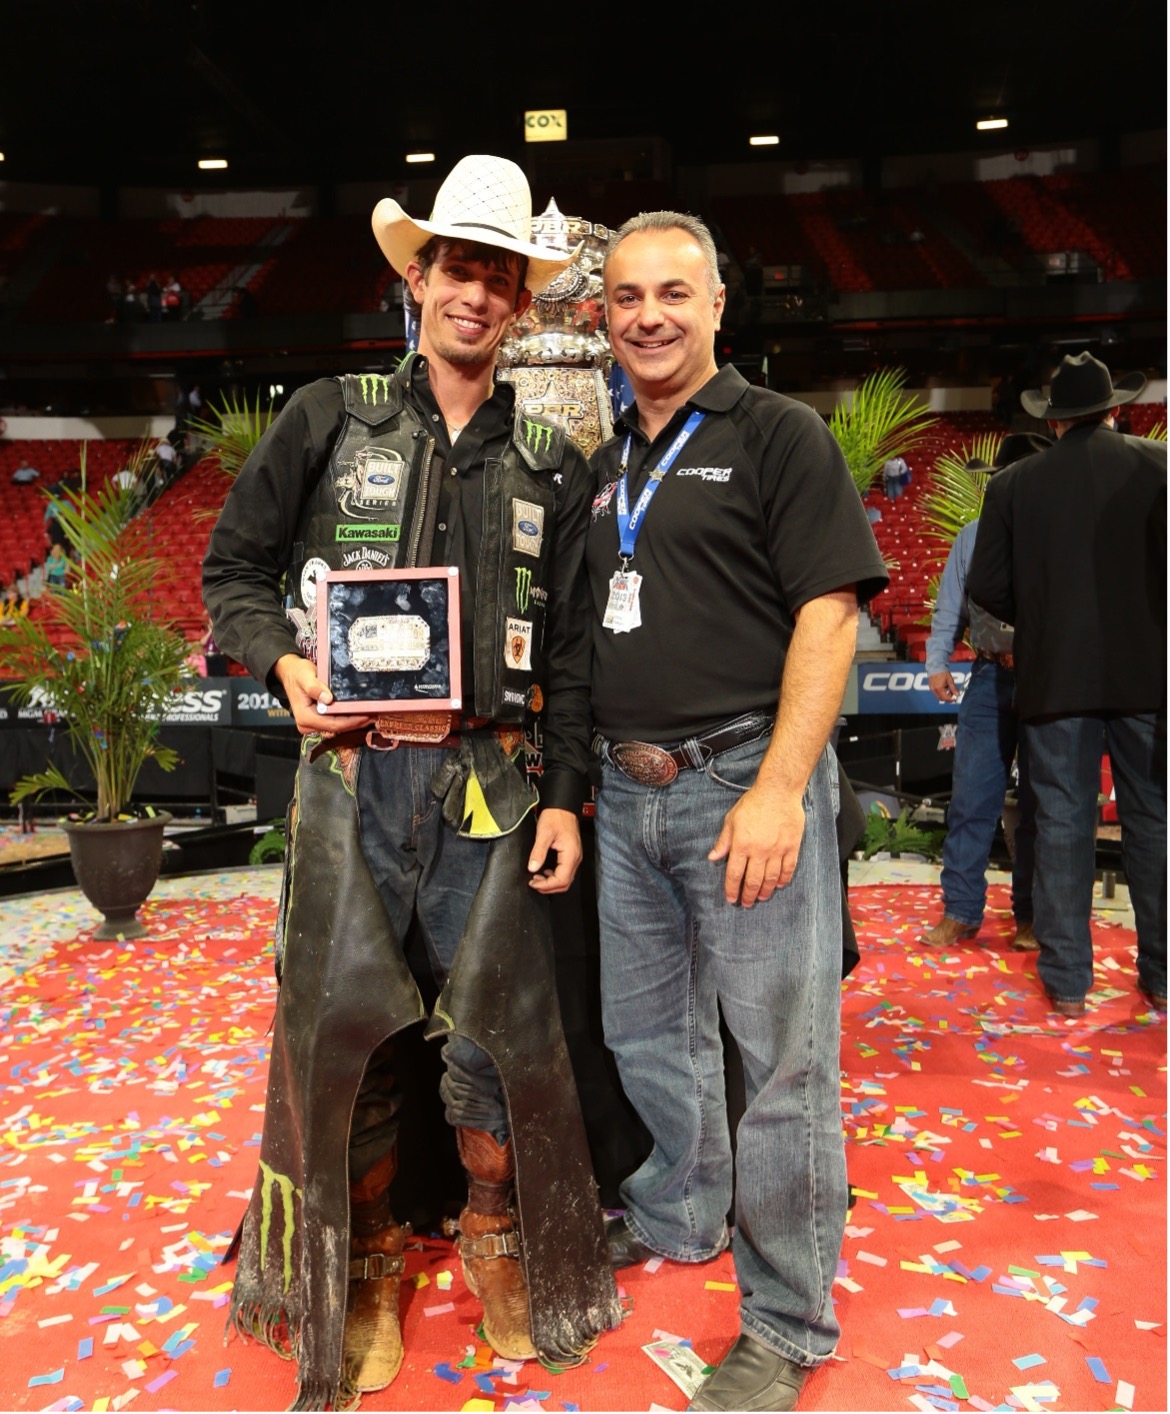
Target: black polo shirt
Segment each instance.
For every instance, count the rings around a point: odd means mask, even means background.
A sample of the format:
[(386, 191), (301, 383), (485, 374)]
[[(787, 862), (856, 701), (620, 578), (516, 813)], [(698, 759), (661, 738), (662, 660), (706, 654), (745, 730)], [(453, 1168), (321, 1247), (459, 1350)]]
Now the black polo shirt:
[[(748, 383), (728, 365), (695, 394), (651, 444), (638, 429), (636, 405), (620, 418), (616, 435), (593, 455), (598, 488), (587, 545), (587, 563), (594, 604), (593, 710), (596, 727), (607, 738), (675, 742), (747, 711), (775, 709), (795, 611), (807, 602), (852, 583), (864, 603), (889, 579), (844, 457), (822, 419), (807, 406)], [(641, 627), (617, 634), (602, 626), (611, 575), (620, 567), (615, 484), (628, 435), (631, 506), (691, 412), (697, 408), (706, 415), (669, 469), (644, 517), (629, 568), (641, 574)]]

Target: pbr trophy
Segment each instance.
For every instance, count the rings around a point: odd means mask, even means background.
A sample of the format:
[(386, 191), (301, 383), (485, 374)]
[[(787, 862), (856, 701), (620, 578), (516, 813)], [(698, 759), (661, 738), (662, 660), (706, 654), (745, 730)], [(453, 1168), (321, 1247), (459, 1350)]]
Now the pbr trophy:
[(575, 262), (532, 300), (528, 310), (498, 351), (499, 376), (515, 385), (518, 408), (561, 425), (586, 457), (613, 434), (606, 375), (611, 359), (605, 328), (602, 266), (610, 234), (607, 226), (563, 215), (551, 199), (546, 210), (532, 221), (532, 240), (557, 252), (569, 252), (581, 241), (583, 247)]

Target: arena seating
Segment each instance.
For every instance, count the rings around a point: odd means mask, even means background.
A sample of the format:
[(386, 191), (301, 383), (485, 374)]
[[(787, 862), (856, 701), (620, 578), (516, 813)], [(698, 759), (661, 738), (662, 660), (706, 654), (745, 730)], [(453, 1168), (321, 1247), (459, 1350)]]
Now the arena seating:
[(10, 277), (32, 247), (38, 233), (44, 226), (48, 218), (41, 214), (32, 214), (0, 212), (0, 276)]
[[(979, 287), (987, 276), (968, 256), (994, 261), (1028, 279), (1042, 278), (1048, 255), (1084, 251), (1107, 280), (1154, 279), (1166, 271), (1166, 193), (1164, 172), (1151, 166), (1112, 173), (1062, 173), (874, 192), (844, 186), (808, 193), (717, 197), (708, 212), (723, 246), (742, 268), (754, 250), (764, 266), (801, 265), (809, 284), (845, 292)], [(176, 274), (193, 305), (223, 283), (226, 297), (201, 313), (210, 318), (230, 318), (241, 312), (233, 286), (248, 290), (250, 312), (282, 316), (375, 311), (393, 277), (372, 240), (366, 216), (294, 218), (210, 218), (106, 221), (0, 213), (0, 275), (12, 278), (42, 232), (54, 223), (64, 236), (56, 260), (20, 312), (23, 321), (105, 320), (112, 314), (105, 284), (111, 273), (142, 287), (152, 271), (161, 279)], [(613, 226), (635, 211), (673, 206), (678, 200), (663, 182), (560, 182), (554, 194), (561, 211)]]
[(367, 217), (342, 217), (338, 218), (304, 218), (290, 222), (292, 234), (248, 285), (259, 313), (266, 316), (369, 312), (377, 311), (382, 294), (395, 277), (373, 239)]
[[(82, 442), (73, 439), (0, 442), (0, 484), (4, 487), (0, 515), (0, 586), (6, 586), (14, 580), (26, 578), (32, 568), (43, 563), (47, 547), (45, 527), (45, 489), (51, 489), (64, 474), (79, 467)], [(136, 447), (133, 441), (112, 439), (87, 441), (87, 479), (91, 488), (101, 484), (124, 466)], [(12, 471), (25, 460), (40, 472), (40, 481), (27, 485), (16, 485), (11, 482)]]
[(21, 316), (26, 322), (106, 320), (112, 316), (106, 283), (111, 274), (142, 288), (152, 272), (162, 281), (174, 275), (194, 304), (239, 267), (248, 268), (257, 261), (256, 246), (274, 224), (273, 218), (254, 217), (222, 218), (201, 217), (188, 219), (104, 221), (62, 218), (67, 236), (54, 266), (25, 305)]

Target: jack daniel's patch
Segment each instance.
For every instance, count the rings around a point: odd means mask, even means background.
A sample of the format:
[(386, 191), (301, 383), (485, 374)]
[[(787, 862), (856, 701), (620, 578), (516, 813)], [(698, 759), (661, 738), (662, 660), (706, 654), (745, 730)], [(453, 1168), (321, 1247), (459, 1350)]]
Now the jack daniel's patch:
[(513, 515), (513, 547), (516, 551), (534, 556), (539, 556), (543, 538), (544, 508), (535, 503), (514, 499), (512, 503)]

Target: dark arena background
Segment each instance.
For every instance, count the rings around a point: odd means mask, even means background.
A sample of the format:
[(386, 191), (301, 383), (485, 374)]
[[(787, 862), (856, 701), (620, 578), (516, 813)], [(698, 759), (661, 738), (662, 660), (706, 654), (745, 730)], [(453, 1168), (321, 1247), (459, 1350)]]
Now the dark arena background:
[[(1166, 15), (1158, 2), (1029, 4), (721, 8), (281, 7), (240, 0), (8, 0), (0, 25), (0, 582), (9, 612), (45, 616), (51, 597), (46, 497), (84, 461), (91, 486), (111, 480), (146, 446), (155, 482), (136, 519), (160, 566), (152, 600), (191, 642), (193, 673), (160, 728), (179, 765), (144, 769), (134, 800), (172, 814), (143, 938), (94, 939), (100, 916), (77, 890), (60, 818), (74, 807), (63, 794), (9, 805), (15, 781), (53, 760), (69, 776), (77, 763), (51, 700), (23, 701), (0, 660), (0, 1407), (25, 1410), (279, 1409), (294, 1397), (293, 1367), (223, 1331), (233, 1268), (220, 1265), (255, 1179), (275, 997), (272, 943), (298, 734), (269, 688), (206, 646), (199, 568), (229, 480), (189, 424), (230, 406), (282, 408), (296, 388), (325, 375), (386, 372), (408, 347), (400, 284), (372, 239), (369, 212), (386, 195), (425, 217), (442, 176), (469, 151), (509, 156), (527, 171), (537, 214), (547, 207), (611, 229), (642, 209), (695, 212), (713, 231), (728, 294), (716, 359), (828, 416), (870, 373), (895, 368), (934, 420), (907, 458), (911, 482), (890, 500), (880, 474), (863, 496), (892, 581), (864, 613), (835, 743), (870, 823), (850, 870), (849, 902), (862, 960), (843, 983), (842, 1110), (854, 1203), (834, 1291), (843, 1334), (837, 1357), (805, 1386), (802, 1410), (1165, 1410), (1166, 1400), (1165, 1018), (1136, 991), (1135, 941), (1107, 757), (1102, 763), (1091, 1011), (1071, 1021), (1047, 1011), (1033, 955), (1011, 950), (1011, 799), (991, 857), (989, 910), (976, 940), (932, 952), (916, 941), (940, 911), (937, 841), (946, 824), (957, 716), (925, 684), (930, 602), (948, 550), (929, 517), (937, 465), (989, 435), (1044, 430), (1019, 404), (1071, 352), (1148, 378), (1123, 430), (1153, 436), (1166, 426)], [(461, 1173), (437, 1100), (435, 1048), (409, 1034), (398, 1213), (415, 1224), (402, 1290), (406, 1365), (366, 1409), (681, 1410), (687, 1398), (642, 1349), (656, 1338), (685, 1342), (714, 1365), (739, 1329), (730, 1257), (700, 1268), (651, 1263), (619, 1274), (627, 1320), (570, 1373), (497, 1361), (483, 1342), (444, 1220), (459, 1210)], [(590, 819), (581, 878), (553, 907), (560, 1000), (603, 1203), (647, 1150), (601, 1038)], [(961, 687), (974, 654), (960, 645), (951, 666)], [(425, 946), (411, 939), (411, 964), (426, 977)]]

